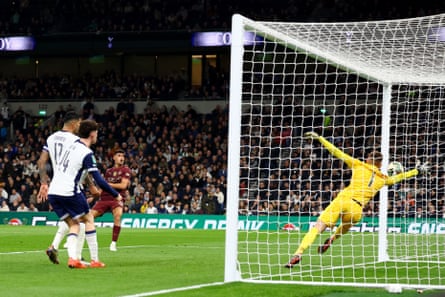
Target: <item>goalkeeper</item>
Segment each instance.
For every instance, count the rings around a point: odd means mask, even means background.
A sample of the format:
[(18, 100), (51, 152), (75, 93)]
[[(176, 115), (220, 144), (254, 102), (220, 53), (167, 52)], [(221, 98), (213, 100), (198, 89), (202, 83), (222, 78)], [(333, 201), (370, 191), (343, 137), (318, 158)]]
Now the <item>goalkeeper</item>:
[(334, 156), (345, 162), (347, 166), (352, 169), (352, 175), (349, 186), (343, 189), (324, 211), (320, 215), (315, 224), (304, 237), (300, 245), (290, 260), (286, 265), (287, 268), (291, 268), (300, 262), (304, 251), (315, 241), (316, 237), (328, 227), (333, 228), (336, 224), (339, 218), (341, 218), (341, 223), (338, 227), (333, 235), (324, 242), (318, 249), (318, 253), (324, 253), (334, 241), (349, 231), (352, 226), (359, 222), (362, 216), (362, 210), (381, 188), (386, 185), (390, 186), (419, 174), (427, 174), (429, 170), (428, 163), (417, 164), (416, 168), (393, 176), (387, 176), (380, 171), (383, 157), (381, 153), (377, 151), (370, 152), (364, 162), (350, 156), (339, 149), (323, 137), (314, 132), (309, 132), (304, 134), (307, 139), (317, 140)]

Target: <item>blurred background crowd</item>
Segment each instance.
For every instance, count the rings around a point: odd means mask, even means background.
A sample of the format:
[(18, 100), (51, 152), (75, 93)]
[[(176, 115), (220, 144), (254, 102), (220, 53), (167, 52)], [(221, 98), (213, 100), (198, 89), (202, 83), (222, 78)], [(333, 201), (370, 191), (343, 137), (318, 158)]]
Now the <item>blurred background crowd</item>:
[[(101, 172), (112, 165), (113, 151), (123, 148), (126, 153), (126, 163), (132, 171), (131, 185), (126, 196), (125, 213), (211, 214), (224, 214), (227, 200), (228, 106), (218, 106), (208, 114), (197, 113), (190, 104), (186, 110), (148, 105), (142, 112), (136, 112), (131, 100), (123, 100), (100, 114), (94, 113), (94, 101), (86, 100), (80, 107), (84, 119), (94, 119), (100, 123), (99, 142), (93, 147)], [(313, 128), (300, 122), (299, 128), (286, 131), (281, 128), (273, 132), (263, 132), (262, 141), (257, 134), (243, 136), (241, 148), (239, 210), (240, 215), (273, 215), (290, 216), (302, 215), (317, 216), (348, 182), (352, 172), (343, 163), (330, 157), (325, 149), (301, 139), (303, 133)], [(0, 145), (0, 178), (6, 183), (0, 190), (2, 210), (19, 211), (51, 211), (49, 204), (36, 199), (40, 184), (36, 162), (47, 136), (62, 126), (61, 119), (68, 110), (62, 107), (47, 121), (31, 117), (20, 109), (0, 121), (0, 132), (6, 130)], [(411, 179), (390, 189), (389, 215), (397, 217), (443, 217), (445, 213), (445, 170), (436, 163), (431, 175), (427, 178)], [(356, 137), (339, 125), (336, 129), (324, 129), (325, 136), (336, 145), (362, 160), (366, 150), (360, 137)], [(316, 124), (323, 115), (315, 115), (312, 107), (306, 108), (300, 107), (295, 111), (303, 116), (294, 116), (294, 121), (305, 119)], [(378, 195), (364, 210), (364, 216), (377, 216), (379, 209)], [(413, 158), (404, 162), (408, 169), (414, 167)], [(267, 136), (271, 136), (273, 144), (265, 144)], [(424, 183), (429, 183), (431, 191), (425, 191)], [(352, 110), (348, 109), (347, 113), (356, 118)], [(333, 115), (334, 120), (342, 117)]]
[[(223, 213), (224, 207), (226, 189), (227, 167), (227, 133), (228, 111), (220, 106), (208, 114), (199, 114), (191, 107), (185, 111), (173, 108), (154, 108), (147, 106), (143, 112), (136, 113), (132, 104), (127, 100), (119, 102), (116, 106), (112, 106), (103, 114), (94, 113), (94, 104), (90, 99), (81, 106), (83, 118), (93, 119), (100, 123), (99, 140), (94, 150), (101, 171), (113, 165), (112, 158), (115, 149), (123, 149), (126, 153), (126, 163), (132, 171), (132, 183), (127, 196), (127, 212), (144, 212), (150, 200), (157, 207), (159, 212), (180, 213), (205, 213), (210, 214)], [(14, 112), (0, 123), (7, 131), (0, 147), (1, 160), (0, 165), (1, 179), (6, 182), (1, 191), (1, 199), (10, 209), (19, 211), (25, 208), (48, 210), (50, 205), (37, 200), (36, 194), (40, 185), (36, 162), (47, 137), (60, 127), (63, 114), (69, 110), (62, 107), (49, 121), (44, 122), (34, 119), (21, 110)], [(161, 209), (160, 203), (166, 208)]]
[[(111, 69), (99, 75), (87, 73), (77, 77), (66, 75), (62, 68), (59, 73), (29, 77), (19, 77), (0, 74), (0, 99), (2, 103), (0, 125), (0, 179), (5, 183), (0, 189), (1, 211), (44, 211), (51, 210), (47, 202), (39, 201), (36, 196), (40, 185), (36, 162), (46, 138), (60, 127), (64, 113), (72, 109), (80, 112), (84, 119), (93, 119), (100, 123), (99, 140), (93, 149), (102, 171), (112, 165), (113, 150), (122, 149), (126, 152), (126, 163), (132, 171), (132, 182), (126, 198), (125, 213), (221, 214), (225, 212), (227, 197), (228, 105), (224, 104), (204, 113), (195, 111), (192, 100), (185, 110), (152, 103), (168, 99), (204, 99), (227, 98), (229, 78), (225, 71), (216, 71), (210, 74), (200, 87), (191, 87), (180, 71), (162, 77), (144, 74), (123, 75), (118, 71)], [(265, 0), (254, 1), (210, 0), (167, 1), (149, 0), (129, 1), (119, 0), (97, 1), (17, 0), (0, 2), (0, 35), (27, 34), (35, 36), (68, 32), (189, 31), (222, 29), (230, 30), (231, 15), (236, 12), (255, 19), (289, 21), (352, 21), (390, 19), (436, 14), (442, 10), (438, 2), (426, 6), (424, 2), (404, 3), (398, 6), (384, 0), (364, 1), (288, 1), (271, 3)], [(347, 183), (351, 173), (339, 161), (329, 159), (321, 149), (313, 148), (301, 139), (302, 127), (309, 127), (318, 119), (308, 119), (315, 112), (302, 106), (295, 106), (293, 120), (294, 130), (266, 131), (280, 139), (268, 150), (257, 150), (249, 138), (249, 146), (242, 147), (240, 190), (240, 215), (318, 215)], [(444, 217), (445, 213), (445, 177), (443, 171), (436, 169), (431, 181), (437, 190), (412, 192), (416, 179), (405, 183), (391, 191), (394, 198), (389, 207), (390, 216)], [(24, 104), (43, 99), (52, 99), (61, 101), (59, 110), (44, 119), (28, 114), (22, 106), (12, 111), (7, 100), (23, 100)], [(327, 135), (337, 146), (351, 148), (360, 144), (350, 131), (335, 129)], [(102, 113), (95, 106), (96, 100), (118, 99)], [(366, 207), (364, 214), (369, 217), (378, 215), (378, 199)], [(353, 125), (374, 125), (377, 119), (370, 117), (352, 120)], [(345, 109), (331, 116), (339, 118), (358, 111)], [(136, 109), (134, 100), (148, 100), (144, 109)], [(286, 158), (280, 158), (282, 150), (290, 150)], [(364, 131), (365, 136), (376, 131)]]
[(59, 73), (60, 74), (41, 75), (38, 77), (0, 77), (0, 99), (47, 99), (52, 100), (59, 99), (82, 100), (88, 97), (101, 100), (121, 98), (125, 99), (148, 98), (152, 100), (198, 99), (212, 99), (227, 98), (228, 94), (228, 74), (223, 72), (217, 72), (212, 75), (199, 87), (189, 87), (186, 83), (185, 76), (178, 72), (163, 76), (157, 76), (138, 74), (122, 75), (114, 71), (108, 71), (100, 75), (95, 76), (90, 73), (86, 73), (80, 77), (74, 77), (70, 75)]
[(314, 21), (318, 22), (331, 21), (348, 21), (394, 19), (436, 14), (442, 10), (441, 4), (436, 1), (399, 1), (391, 2), (379, 0), (357, 2), (352, 0), (334, 1), (327, 0), (317, 1), (309, 1), (297, 0), (272, 2), (267, 0), (248, 0), (244, 1), (226, 0), (171, 0), (167, 1), (153, 0), (108, 0), (104, 1), (96, 0), (66, 1), (52, 0), (13, 0), (0, 2), (0, 34), (20, 33), (37, 34), (68, 32), (97, 32), (187, 30), (191, 31), (230, 28), (232, 14), (239, 13), (254, 19), (270, 21)]

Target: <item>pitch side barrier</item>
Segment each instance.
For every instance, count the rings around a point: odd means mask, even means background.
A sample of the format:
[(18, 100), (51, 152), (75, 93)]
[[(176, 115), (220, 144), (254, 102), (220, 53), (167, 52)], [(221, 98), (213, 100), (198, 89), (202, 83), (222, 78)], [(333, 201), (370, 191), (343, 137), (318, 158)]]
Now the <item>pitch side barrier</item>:
[[(122, 228), (150, 229), (183, 229), (206, 230), (226, 230), (226, 217), (221, 215), (160, 215), (138, 214), (124, 214), (122, 218)], [(263, 216), (239, 216), (239, 230), (253, 230), (257, 231), (264, 230), (274, 230), (281, 229), (288, 232), (297, 231), (307, 232), (311, 226), (315, 223), (316, 217), (307, 216), (303, 217)], [(445, 219), (413, 218), (407, 220), (406, 218), (400, 219), (395, 218), (388, 226), (387, 233), (394, 233), (423, 234), (445, 234)], [(0, 224), (44, 226), (54, 226), (58, 225), (59, 221), (56, 215), (51, 212), (0, 212)], [(378, 232), (379, 227), (377, 218), (369, 217), (364, 217), (361, 222), (352, 228), (351, 232)], [(96, 220), (96, 227), (113, 227), (113, 218), (111, 214), (106, 214)]]

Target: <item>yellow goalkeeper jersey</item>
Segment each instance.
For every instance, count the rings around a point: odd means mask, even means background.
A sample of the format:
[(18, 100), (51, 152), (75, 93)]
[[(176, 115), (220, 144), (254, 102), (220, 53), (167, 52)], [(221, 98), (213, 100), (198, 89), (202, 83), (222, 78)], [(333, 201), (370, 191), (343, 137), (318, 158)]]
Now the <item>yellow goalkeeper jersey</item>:
[(319, 136), (320, 143), (334, 156), (345, 162), (352, 170), (352, 176), (349, 184), (342, 192), (342, 197), (349, 197), (364, 206), (369, 202), (384, 185), (393, 185), (403, 180), (418, 175), (418, 170), (414, 169), (389, 177), (381, 172), (378, 167), (370, 164), (368, 164), (345, 153), (336, 147), (323, 137)]

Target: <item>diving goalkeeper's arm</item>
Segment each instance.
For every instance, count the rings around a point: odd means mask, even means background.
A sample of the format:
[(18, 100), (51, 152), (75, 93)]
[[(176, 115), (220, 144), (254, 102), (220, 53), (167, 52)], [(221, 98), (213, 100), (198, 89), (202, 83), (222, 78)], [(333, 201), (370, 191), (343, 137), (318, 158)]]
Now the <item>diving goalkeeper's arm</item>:
[(402, 172), (396, 175), (388, 177), (385, 184), (388, 185), (393, 185), (398, 183), (405, 179), (406, 179), (419, 175), (428, 175), (430, 172), (430, 167), (429, 162), (421, 163), (418, 161), (416, 162), (416, 166), (415, 168), (408, 171)]
[(344, 161), (349, 167), (352, 167), (352, 163), (353, 163), (355, 159), (338, 148), (322, 136), (319, 135), (315, 132), (308, 132), (303, 135), (307, 139), (318, 140), (331, 154), (339, 159)]
[[(338, 148), (323, 137), (319, 135), (315, 132), (308, 132), (303, 135), (308, 139), (317, 140), (334, 156), (342, 160), (350, 167), (352, 167), (352, 164), (356, 159), (345, 153)], [(393, 185), (402, 181), (402, 180), (410, 178), (419, 175), (425, 175), (429, 174), (430, 168), (428, 161), (422, 164), (418, 161), (415, 168), (387, 178), (385, 182), (386, 185)]]

